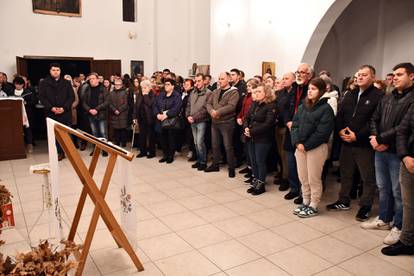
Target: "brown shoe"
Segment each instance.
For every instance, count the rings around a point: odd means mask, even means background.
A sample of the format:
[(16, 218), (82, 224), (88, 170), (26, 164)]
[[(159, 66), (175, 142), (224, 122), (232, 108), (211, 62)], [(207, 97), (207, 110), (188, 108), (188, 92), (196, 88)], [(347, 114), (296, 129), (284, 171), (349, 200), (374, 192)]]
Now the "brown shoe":
[(64, 153), (60, 153), (62, 154), (58, 154), (58, 161), (60, 161), (64, 159), (65, 158), (66, 158)]
[(81, 141), (80, 151), (84, 151), (86, 148), (87, 144), (86, 143), (82, 143)]

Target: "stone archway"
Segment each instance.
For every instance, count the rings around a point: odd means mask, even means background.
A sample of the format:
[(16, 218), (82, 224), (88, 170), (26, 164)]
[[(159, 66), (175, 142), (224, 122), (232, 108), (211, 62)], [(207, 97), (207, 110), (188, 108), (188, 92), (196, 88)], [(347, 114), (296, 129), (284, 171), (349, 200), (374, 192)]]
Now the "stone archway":
[(315, 64), (319, 52), (324, 41), (330, 30), (336, 21), (349, 4), (353, 1), (351, 0), (336, 0), (331, 6), (325, 14), (320, 21), (318, 25), (315, 29), (303, 55), (302, 61), (311, 64)]

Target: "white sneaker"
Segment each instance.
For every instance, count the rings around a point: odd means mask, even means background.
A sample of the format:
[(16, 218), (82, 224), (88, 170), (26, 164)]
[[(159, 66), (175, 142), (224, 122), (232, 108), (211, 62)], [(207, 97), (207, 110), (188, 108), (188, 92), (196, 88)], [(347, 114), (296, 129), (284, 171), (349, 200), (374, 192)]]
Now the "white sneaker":
[(401, 234), (401, 229), (400, 231), (397, 227), (393, 227), (390, 232), (384, 239), (384, 244), (391, 245), (392, 245), (398, 242)]
[(376, 217), (375, 219), (361, 223), (360, 227), (364, 229), (379, 230), (390, 230), (391, 228), (390, 224), (383, 221), (378, 218), (380, 217)]

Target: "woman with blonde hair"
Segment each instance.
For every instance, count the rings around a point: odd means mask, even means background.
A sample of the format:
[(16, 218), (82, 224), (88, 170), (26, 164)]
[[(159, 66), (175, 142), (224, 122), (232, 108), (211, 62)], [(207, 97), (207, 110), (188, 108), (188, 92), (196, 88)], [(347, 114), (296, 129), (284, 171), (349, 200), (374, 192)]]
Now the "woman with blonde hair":
[(259, 195), (265, 192), (265, 180), (267, 173), (267, 167), (266, 160), (274, 138), (274, 132), (276, 112), (274, 103), (275, 97), (272, 88), (264, 84), (259, 84), (256, 89), (253, 90), (253, 95), (254, 101), (250, 107), (244, 123), (244, 134), (246, 138), (249, 157), (252, 169), (252, 180), (251, 187), (246, 191), (254, 195)]
[[(253, 101), (252, 95), (253, 90), (256, 89), (259, 84), (258, 80), (254, 78), (247, 80), (247, 93), (243, 99), (242, 106), (241, 110), (237, 116), (237, 117), (236, 121), (238, 125), (243, 126), (246, 116)], [(248, 153), (247, 146), (245, 146), (246, 159), (247, 167), (246, 167), (239, 171), (239, 173), (246, 174), (245, 176), (248, 178), (245, 182), (247, 183), (251, 183), (252, 179), (252, 173), (251, 166)], [(246, 145), (244, 141), (242, 142)]]

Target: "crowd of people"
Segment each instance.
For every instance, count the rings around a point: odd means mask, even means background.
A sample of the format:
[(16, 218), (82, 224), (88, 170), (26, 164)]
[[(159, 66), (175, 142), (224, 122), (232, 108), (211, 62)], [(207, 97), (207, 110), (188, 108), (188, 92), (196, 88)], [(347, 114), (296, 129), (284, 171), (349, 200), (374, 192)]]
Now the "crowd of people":
[[(332, 164), (339, 164), (338, 176), (341, 186), (337, 201), (325, 207), (330, 211), (345, 211), (350, 209), (350, 200), (359, 197), (359, 209), (355, 217), (364, 229), (389, 230), (382, 253), (386, 255), (414, 254), (414, 104), (414, 66), (410, 63), (398, 63), (384, 81), (377, 79), (375, 68), (370, 65), (361, 65), (354, 76), (346, 79), (342, 91), (332, 81), (329, 72), (325, 70), (316, 75), (311, 65), (304, 63), (299, 65), (296, 72), (288, 72), (277, 78), (268, 73), (245, 80), (244, 72), (235, 68), (219, 74), (217, 82), (212, 84), (212, 76), (199, 73), (192, 78), (183, 79), (167, 69), (155, 72), (151, 77), (114, 75), (107, 79), (95, 73), (73, 77), (67, 75), (62, 77), (59, 63), (50, 65), (50, 74), (40, 81), (37, 93), (30, 89), (27, 79), (17, 75), (10, 85), (4, 73), (0, 73), (1, 95), (23, 97), (29, 119), (32, 107), (40, 99), (47, 116), (67, 125), (91, 132), (94, 136), (108, 139), (118, 146), (126, 147), (131, 130), (137, 134), (138, 158), (155, 158), (157, 146), (163, 152), (158, 162), (168, 164), (174, 162), (175, 153), (187, 146), (192, 168), (209, 173), (218, 171), (227, 163), (228, 177), (235, 177), (237, 167), (246, 164), (239, 172), (245, 175), (249, 193), (256, 196), (266, 192), (266, 178), (271, 171), (276, 171), (273, 183), (279, 185), (279, 191), (288, 191), (283, 198), (299, 205), (292, 212), (302, 219), (318, 215), (328, 170)], [(379, 215), (370, 220), (371, 211), (377, 188), (379, 192)], [(24, 131), (27, 145), (33, 143), (30, 127)], [(86, 142), (74, 140), (75, 145), (82, 151), (86, 149)], [(59, 160), (66, 157), (58, 144)], [(212, 162), (208, 164), (210, 151)]]

